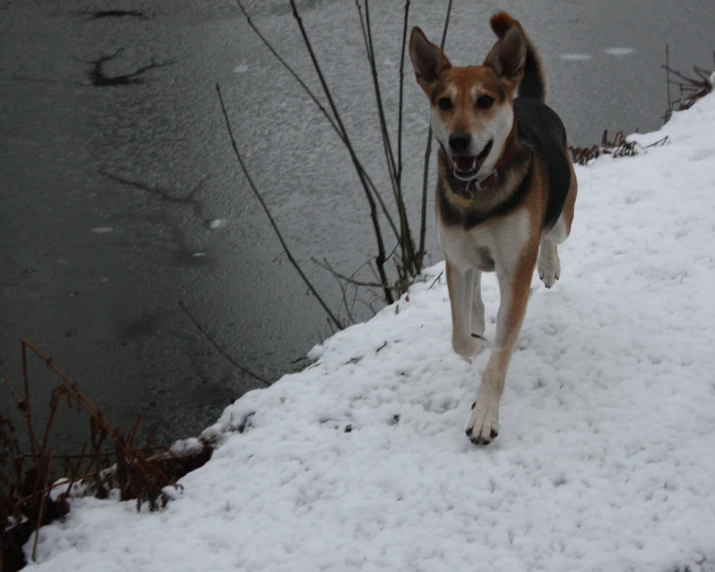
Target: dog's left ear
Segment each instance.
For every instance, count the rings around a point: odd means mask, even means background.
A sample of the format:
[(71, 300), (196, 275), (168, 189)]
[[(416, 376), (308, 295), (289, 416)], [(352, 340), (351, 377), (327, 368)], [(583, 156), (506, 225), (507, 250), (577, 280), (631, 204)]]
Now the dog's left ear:
[(503, 79), (510, 82), (519, 82), (523, 76), (527, 49), (527, 43), (526, 38), (519, 25), (513, 25), (493, 47), (484, 62), (484, 65), (493, 69), (496, 74)]

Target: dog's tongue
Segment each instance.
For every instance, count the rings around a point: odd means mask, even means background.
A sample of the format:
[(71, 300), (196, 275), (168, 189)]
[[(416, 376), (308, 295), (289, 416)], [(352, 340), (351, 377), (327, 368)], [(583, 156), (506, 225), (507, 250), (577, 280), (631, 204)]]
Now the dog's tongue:
[(460, 156), (455, 158), (456, 162), (457, 169), (461, 171), (470, 171), (476, 167), (477, 157), (475, 156)]

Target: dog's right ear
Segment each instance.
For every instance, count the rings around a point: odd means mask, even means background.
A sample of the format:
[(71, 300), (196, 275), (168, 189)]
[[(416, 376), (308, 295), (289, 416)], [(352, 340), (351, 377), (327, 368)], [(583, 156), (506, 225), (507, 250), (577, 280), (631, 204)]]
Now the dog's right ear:
[(496, 74), (503, 79), (516, 85), (523, 78), (527, 49), (527, 41), (520, 24), (507, 14), (502, 12), (491, 18), (491, 26), (500, 39), (495, 44), (485, 60), (484, 65), (493, 69)]
[(410, 39), (409, 52), (411, 60), (416, 76), (417, 81), (429, 97), (434, 88), (441, 73), (452, 66), (440, 48), (430, 42), (420, 28), (415, 26), (412, 30)]

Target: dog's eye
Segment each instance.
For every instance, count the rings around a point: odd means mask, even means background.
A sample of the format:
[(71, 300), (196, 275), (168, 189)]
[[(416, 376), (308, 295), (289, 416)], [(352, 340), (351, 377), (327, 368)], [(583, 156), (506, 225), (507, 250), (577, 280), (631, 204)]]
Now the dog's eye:
[(449, 110), (453, 107), (452, 103), (450, 99), (446, 97), (442, 97), (438, 102), (438, 105), (440, 109), (444, 111)]
[(477, 99), (476, 103), (476, 107), (483, 109), (487, 109), (491, 107), (495, 100), (491, 97), (486, 95), (482, 95)]

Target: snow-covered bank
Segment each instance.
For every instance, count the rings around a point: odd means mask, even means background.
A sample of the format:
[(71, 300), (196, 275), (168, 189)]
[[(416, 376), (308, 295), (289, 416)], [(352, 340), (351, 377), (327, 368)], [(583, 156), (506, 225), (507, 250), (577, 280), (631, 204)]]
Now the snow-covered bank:
[[(368, 322), (341, 332), (313, 352), (318, 362), (299, 374), (286, 376), (269, 389), (251, 392), (229, 407), (209, 434), (245, 425), (245, 433), (228, 435), (210, 462), (182, 480), (183, 492), (163, 512), (136, 514), (135, 504), (83, 499), (75, 501), (67, 519), (42, 529), (38, 549), (40, 564), (29, 568), (50, 571), (177, 570), (316, 571), (379, 570), (632, 571), (715, 571), (715, 119), (714, 94), (674, 117), (660, 132), (637, 137), (644, 145), (669, 135), (668, 143), (633, 158), (601, 158), (588, 168), (577, 168), (580, 188), (573, 234), (561, 250), (562, 277), (550, 292), (536, 278), (524, 329), (509, 372), (500, 417), (500, 435), (488, 448), (476, 448), (463, 433), (488, 353), (467, 364), (451, 352), (448, 296), (439, 265), (402, 300)], [(499, 297), (493, 275), (483, 280), (490, 338)]]

